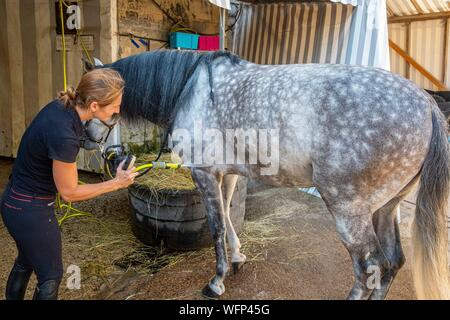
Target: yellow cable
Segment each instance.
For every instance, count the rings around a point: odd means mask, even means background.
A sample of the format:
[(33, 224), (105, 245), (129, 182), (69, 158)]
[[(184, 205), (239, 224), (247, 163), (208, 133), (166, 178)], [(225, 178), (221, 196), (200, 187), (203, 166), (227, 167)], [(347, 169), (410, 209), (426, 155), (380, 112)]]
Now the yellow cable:
[(181, 164), (173, 163), (166, 163), (166, 168), (173, 169), (178, 169), (182, 167), (182, 165)]
[(153, 164), (146, 164), (139, 166), (135, 168), (134, 172), (137, 172), (144, 169), (148, 168), (152, 168), (153, 166)]
[[(114, 178), (111, 173), (110, 170), (109, 166), (108, 161), (105, 161), (105, 165), (107, 173), (112, 180)], [(107, 160), (110, 160), (110, 157), (114, 155), (113, 153), (112, 153), (108, 155)]]
[(80, 42), (83, 49), (88, 59), (92, 66), (94, 66), (94, 63), (86, 48), (85, 47), (85, 46), (82, 40), (81, 39), (82, 34), (77, 30), (77, 37), (79, 42)]
[(59, 0), (61, 26), (62, 34), (62, 41), (63, 49), (62, 53), (63, 65), (63, 69), (64, 87), (64, 91), (68, 90), (67, 89), (67, 83), (66, 64), (66, 53), (65, 38), (64, 27), (63, 8), (63, 1), (61, 0)]
[[(70, 205), (64, 205), (66, 204), (61, 205), (61, 208), (65, 208), (67, 209), (64, 215), (61, 219), (58, 220), (58, 224), (61, 226), (63, 222), (69, 219), (74, 217), (87, 216), (91, 216), (91, 214), (86, 212), (81, 211), (72, 207), (70, 202)], [(75, 213), (71, 214), (69, 213), (73, 211), (77, 213)]]
[[(86, 212), (77, 209), (72, 206), (72, 202), (68, 202), (68, 204), (65, 204), (61, 203), (61, 198), (59, 193), (57, 193), (56, 200), (56, 209), (64, 213), (62, 217), (63, 218), (58, 219), (58, 223), (60, 227), (61, 226), (63, 222), (69, 219), (74, 217), (85, 216), (90, 216), (93, 214)], [(78, 183), (81, 184), (85, 184), (85, 183), (79, 180)], [(70, 215), (71, 212), (76, 212), (71, 214)]]
[[(160, 168), (160, 166), (163, 166), (165, 170), (166, 169), (178, 169), (182, 167), (182, 165), (181, 164), (173, 163), (160, 162), (158, 166), (155, 167)], [(145, 169), (150, 168), (152, 168), (156, 165), (153, 163), (150, 163), (146, 164), (136, 167), (134, 171), (135, 172)]]
[[(91, 216), (91, 214), (74, 208), (72, 207), (72, 203), (70, 202), (67, 204), (60, 204), (59, 206), (59, 210), (61, 210), (66, 209), (66, 210), (62, 218), (58, 219), (58, 224), (61, 226), (64, 221), (71, 218), (79, 216)], [(77, 213), (70, 214), (70, 212), (75, 212)]]

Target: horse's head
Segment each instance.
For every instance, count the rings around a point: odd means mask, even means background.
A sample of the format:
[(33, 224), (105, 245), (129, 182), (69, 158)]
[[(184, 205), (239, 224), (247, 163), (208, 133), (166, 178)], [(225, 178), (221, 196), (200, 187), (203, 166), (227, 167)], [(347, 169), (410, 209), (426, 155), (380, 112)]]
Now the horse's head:
[[(84, 125), (84, 132), (81, 138), (81, 145), (84, 149), (89, 150), (98, 150), (101, 144), (105, 144), (114, 126), (119, 120), (119, 115), (115, 114), (111, 119), (106, 122), (104, 122), (98, 119), (94, 119), (87, 121)], [(94, 57), (92, 61), (87, 59), (83, 57), (82, 59), (84, 68), (84, 74), (95, 69), (103, 68), (104, 64), (97, 58)]]
[(99, 150), (102, 145), (106, 143), (114, 126), (115, 126), (119, 119), (119, 115), (114, 115), (108, 122), (104, 122), (95, 118), (86, 122), (84, 126), (84, 131), (83, 135), (81, 139), (81, 145), (84, 149), (89, 150)]

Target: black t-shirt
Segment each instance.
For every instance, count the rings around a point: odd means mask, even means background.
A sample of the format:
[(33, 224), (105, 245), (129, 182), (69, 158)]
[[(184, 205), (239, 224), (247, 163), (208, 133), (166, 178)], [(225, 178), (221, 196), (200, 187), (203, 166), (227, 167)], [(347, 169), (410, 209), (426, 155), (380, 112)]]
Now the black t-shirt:
[(44, 107), (35, 117), (23, 135), (19, 147), (17, 157), (14, 163), (11, 180), (14, 187), (30, 194), (43, 195), (54, 195), (57, 191), (53, 178), (52, 169), (52, 161), (53, 159), (69, 163), (75, 162), (80, 148), (80, 138), (83, 132), (83, 126), (80, 118), (75, 109), (67, 108), (58, 100), (54, 100)]

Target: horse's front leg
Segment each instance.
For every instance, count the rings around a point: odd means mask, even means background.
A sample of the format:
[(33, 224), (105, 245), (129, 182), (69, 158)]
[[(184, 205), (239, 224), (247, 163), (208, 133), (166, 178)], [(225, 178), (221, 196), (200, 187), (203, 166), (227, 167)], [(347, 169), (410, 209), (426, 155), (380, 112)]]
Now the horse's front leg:
[(228, 268), (227, 259), (227, 255), (225, 239), (225, 234), (226, 230), (221, 186), (223, 175), (221, 174), (215, 174), (199, 169), (192, 169), (192, 176), (197, 187), (201, 193), (205, 204), (210, 228), (215, 247), (216, 259), (216, 274), (203, 289), (202, 293), (206, 298), (216, 299), (225, 292), (225, 287), (223, 283)]
[(232, 224), (230, 216), (230, 209), (232, 197), (235, 189), (238, 178), (238, 175), (226, 175), (223, 182), (224, 184), (224, 210), (226, 226), (227, 236), (228, 243), (229, 243), (232, 255), (231, 262), (232, 262), (233, 272), (236, 273), (243, 265), (245, 263), (246, 257), (244, 254), (240, 253), (241, 244), (239, 239)]

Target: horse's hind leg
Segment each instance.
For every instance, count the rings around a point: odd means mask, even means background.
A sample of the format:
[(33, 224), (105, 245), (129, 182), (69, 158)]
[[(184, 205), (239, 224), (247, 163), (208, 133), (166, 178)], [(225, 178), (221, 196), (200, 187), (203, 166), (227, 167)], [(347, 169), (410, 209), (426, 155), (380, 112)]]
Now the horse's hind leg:
[(349, 253), (352, 259), (355, 276), (355, 280), (354, 285), (347, 298), (350, 299), (367, 299), (379, 282), (385, 271), (389, 269), (389, 263), (384, 254), (381, 248), (372, 223), (372, 213), (367, 206), (363, 205), (360, 201), (346, 201), (339, 199), (327, 198), (320, 189), (328, 208), (335, 218), (337, 230), (340, 235), (342, 241)]
[(384, 253), (389, 262), (389, 268), (382, 277), (379, 285), (371, 294), (370, 299), (375, 300), (381, 300), (385, 298), (396, 275), (405, 262), (405, 258), (402, 250), (398, 223), (397, 218), (396, 209), (402, 199), (396, 197), (387, 204), (375, 212), (373, 219), (374, 226), (381, 246)]
[(210, 173), (200, 169), (193, 169), (192, 174), (193, 180), (200, 191), (205, 205), (208, 217), (208, 221), (215, 247), (216, 259), (216, 274), (203, 289), (202, 293), (205, 297), (214, 299), (217, 298), (225, 292), (225, 287), (223, 283), (228, 268), (227, 259), (227, 255), (225, 239), (225, 224), (223, 202), (221, 187), (223, 176)]
[(224, 210), (226, 226), (227, 236), (228, 243), (229, 243), (232, 255), (231, 262), (232, 262), (233, 272), (236, 273), (242, 266), (245, 262), (246, 258), (244, 254), (240, 253), (240, 249), (241, 245), (238, 237), (232, 224), (230, 217), (230, 207), (232, 198), (238, 178), (238, 175), (226, 175), (224, 178)]
[(417, 180), (417, 176), (394, 198), (374, 213), (373, 220), (376, 233), (383, 251), (390, 263), (390, 268), (381, 279), (380, 287), (373, 291), (369, 299), (376, 300), (380, 300), (385, 298), (395, 277), (405, 262), (405, 257), (403, 253), (396, 210), (402, 200), (411, 190)]

